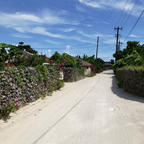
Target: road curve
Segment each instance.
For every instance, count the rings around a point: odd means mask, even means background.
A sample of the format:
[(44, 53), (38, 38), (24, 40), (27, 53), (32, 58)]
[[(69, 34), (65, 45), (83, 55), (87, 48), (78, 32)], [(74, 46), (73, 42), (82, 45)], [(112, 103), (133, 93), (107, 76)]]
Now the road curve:
[(144, 99), (127, 93), (117, 87), (115, 78), (112, 71), (110, 70), (97, 75), (94, 77), (85, 79), (77, 82), (71, 83), (67, 83), (64, 88), (60, 91), (55, 92), (52, 97), (48, 97), (44, 100), (40, 100), (25, 107), (19, 110), (16, 114), (12, 114), (12, 118), (7, 122), (0, 121), (0, 143), (3, 144), (144, 144)]

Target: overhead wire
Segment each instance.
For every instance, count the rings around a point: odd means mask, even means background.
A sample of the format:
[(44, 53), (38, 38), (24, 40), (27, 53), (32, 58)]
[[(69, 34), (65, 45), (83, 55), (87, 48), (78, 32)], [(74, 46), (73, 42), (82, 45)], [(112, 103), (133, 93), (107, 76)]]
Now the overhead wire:
[(114, 25), (117, 25), (121, 23), (122, 23), (123, 17), (122, 17), (124, 13), (125, 15), (125, 9), (127, 5), (129, 2), (129, 0), (125, 0), (124, 6), (122, 10), (121, 11), (120, 15), (118, 17), (117, 23)]
[(123, 22), (123, 24), (122, 22), (123, 28), (127, 23), (130, 17), (134, 7), (135, 7), (136, 3), (137, 2), (134, 0), (135, 2), (134, 2), (132, 7), (131, 8), (130, 10), (129, 8), (128, 14), (126, 18)]
[(137, 25), (144, 13), (144, 11), (143, 9), (138, 18), (130, 30), (128, 34), (125, 39), (125, 40), (130, 36), (128, 35), (132, 35), (131, 34)]

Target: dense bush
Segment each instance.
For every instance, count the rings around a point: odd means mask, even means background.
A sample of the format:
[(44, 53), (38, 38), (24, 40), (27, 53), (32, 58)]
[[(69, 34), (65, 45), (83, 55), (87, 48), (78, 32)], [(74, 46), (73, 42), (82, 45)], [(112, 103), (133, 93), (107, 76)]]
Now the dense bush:
[[(41, 63), (45, 62), (45, 56), (39, 55), (37, 55), (37, 51), (33, 50), (30, 45), (23, 45), (23, 42), (20, 42), (18, 46), (2, 43), (0, 43), (0, 70), (4, 68), (3, 67), (4, 63), (8, 60), (9, 63), (16, 66), (22, 65), (27, 66), (35, 66), (39, 64), (43, 64)], [(32, 56), (27, 56), (23, 54), (23, 50), (24, 51), (31, 53), (31, 55), (34, 55)], [(8, 48), (8, 52), (7, 53), (6, 48)]]
[(13, 61), (13, 64), (16, 66), (29, 66), (34, 67), (38, 65), (43, 65), (41, 64), (45, 63), (46, 59), (45, 61), (46, 57), (45, 55), (32, 55), (31, 57), (27, 57), (23, 55), (18, 55), (17, 57), (16, 55)]
[(63, 64), (67, 67), (76, 67), (77, 66), (77, 62), (76, 58), (69, 55), (65, 53), (64, 54), (63, 52), (62, 57), (65, 61), (65, 64)]
[(117, 68), (120, 68), (124, 66), (140, 66), (144, 65), (144, 45), (140, 45), (139, 42), (133, 41), (129, 41), (128, 43), (127, 41), (127, 46), (124, 50), (120, 51), (118, 51), (118, 52), (114, 54), (114, 56), (116, 60), (115, 64), (114, 65), (114, 70), (116, 71)]
[(49, 59), (53, 60), (53, 62), (58, 64), (59, 66), (72, 67), (76, 67), (77, 66), (77, 62), (76, 58), (65, 53), (62, 54), (62, 55), (57, 52), (55, 52), (55, 54)]

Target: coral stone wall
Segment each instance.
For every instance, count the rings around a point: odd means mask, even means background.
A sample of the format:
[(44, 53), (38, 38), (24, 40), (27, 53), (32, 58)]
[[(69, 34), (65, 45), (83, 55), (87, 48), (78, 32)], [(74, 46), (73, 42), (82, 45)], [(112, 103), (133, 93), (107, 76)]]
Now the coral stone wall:
[(72, 82), (83, 79), (84, 77), (84, 75), (83, 74), (79, 72), (80, 71), (76, 68), (66, 67), (68, 68), (64, 68), (64, 81), (67, 82)]
[(127, 68), (123, 69), (120, 69), (116, 71), (116, 76), (118, 80), (118, 85), (123, 88), (127, 91), (131, 92), (132, 93), (137, 94), (141, 96), (144, 96), (144, 70), (130, 69), (126, 69)]
[(0, 72), (0, 118), (5, 116), (5, 117), (11, 112), (15, 110), (15, 107), (18, 107), (17, 108), (26, 104), (32, 102), (36, 100), (40, 97), (50, 94), (53, 90), (59, 89), (59, 84), (58, 86), (59, 80), (59, 71), (54, 67), (39, 66), (36, 68), (29, 68), (25, 67), (21, 68), (12, 67), (14, 68), (9, 68), (6, 70), (2, 72)]

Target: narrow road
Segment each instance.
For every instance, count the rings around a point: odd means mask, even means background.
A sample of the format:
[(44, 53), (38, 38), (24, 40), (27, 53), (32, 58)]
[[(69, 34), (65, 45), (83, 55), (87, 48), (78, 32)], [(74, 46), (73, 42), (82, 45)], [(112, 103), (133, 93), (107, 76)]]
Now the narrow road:
[(67, 83), (64, 88), (60, 91), (55, 92), (52, 97), (48, 97), (44, 100), (40, 100), (25, 107), (19, 110), (16, 114), (12, 114), (11, 118), (7, 123), (0, 121), (0, 143), (3, 144), (144, 144), (144, 98), (137, 97), (127, 93), (117, 87), (115, 78), (112, 71), (110, 70), (97, 75), (92, 78), (87, 78), (83, 80), (73, 83)]

